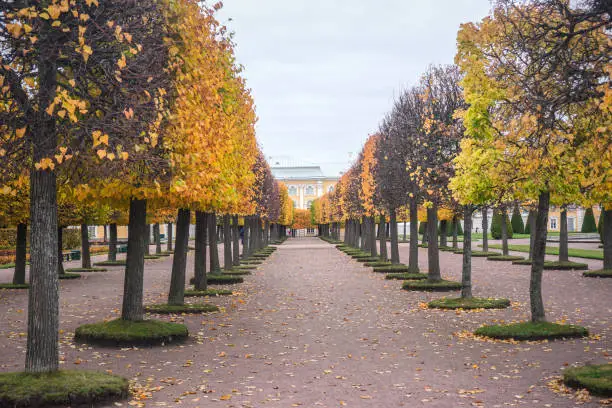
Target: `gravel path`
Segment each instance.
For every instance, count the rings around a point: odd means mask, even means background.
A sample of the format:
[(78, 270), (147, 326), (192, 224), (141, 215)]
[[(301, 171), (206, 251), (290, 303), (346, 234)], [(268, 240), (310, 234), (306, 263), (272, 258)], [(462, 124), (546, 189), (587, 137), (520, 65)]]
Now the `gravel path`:
[[(547, 386), (548, 378), (560, 374), (565, 365), (584, 362), (601, 363), (611, 360), (612, 321), (611, 280), (582, 278), (579, 272), (545, 271), (544, 293), (548, 319), (587, 325), (595, 336), (589, 339), (546, 343), (516, 344), (481, 342), (460, 334), (486, 323), (527, 319), (529, 267), (474, 258), (474, 295), (510, 297), (515, 303), (508, 310), (465, 313), (447, 312), (424, 309), (423, 302), (443, 295), (401, 291), (401, 281), (388, 281), (317, 238), (288, 240), (241, 285), (236, 286), (237, 295), (209, 300), (222, 308), (222, 313), (159, 318), (187, 323), (192, 335), (187, 343), (158, 348), (130, 349), (97, 348), (72, 343), (71, 336), (78, 325), (118, 316), (121, 303), (123, 268), (112, 268), (110, 272), (85, 274), (80, 280), (61, 282), (62, 356), (65, 368), (109, 370), (135, 380), (137, 393), (131, 404), (144, 406), (227, 407), (445, 407), (478, 406), (577, 407), (571, 396), (554, 394)], [(0, 371), (13, 371), (22, 369), (25, 350), (26, 291), (0, 291)], [(169, 284), (171, 258), (146, 261), (145, 292), (146, 302), (164, 302)], [(444, 277), (459, 279), (461, 255), (440, 253)], [(420, 249), (421, 267), (426, 268), (426, 249)], [(408, 245), (400, 246), (402, 260), (407, 261)], [(595, 397), (581, 407), (601, 406)], [(190, 254), (188, 266), (191, 275), (193, 258)]]

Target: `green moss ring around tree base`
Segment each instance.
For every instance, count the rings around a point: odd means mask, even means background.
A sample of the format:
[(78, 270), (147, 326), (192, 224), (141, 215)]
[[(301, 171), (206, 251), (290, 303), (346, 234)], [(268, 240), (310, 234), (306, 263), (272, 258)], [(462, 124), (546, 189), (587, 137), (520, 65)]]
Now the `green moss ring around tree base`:
[(546, 322), (523, 322), (514, 324), (500, 325), (493, 325), (483, 326), (477, 329), (474, 334), (480, 336), (488, 337), (496, 339), (512, 339), (521, 341), (532, 340), (537, 340), (584, 337), (588, 336), (588, 330), (584, 327), (572, 325), (564, 325)]
[(241, 283), (245, 280), (241, 277), (240, 276), (226, 275), (218, 274), (220, 275), (209, 275), (211, 274), (207, 275), (207, 284), (236, 284)]
[(241, 261), (241, 265), (249, 266), (252, 265), (260, 265), (264, 262), (262, 262), (258, 260), (250, 260), (246, 259), (248, 260), (243, 260)]
[(497, 256), (501, 256), (501, 253), (497, 252), (487, 251), (488, 252), (482, 251), (472, 251), (472, 257), (482, 257)]
[(217, 289), (208, 289), (206, 290), (200, 290), (202, 291), (194, 290), (185, 290), (184, 295), (186, 297), (207, 297), (226, 296), (234, 294), (231, 290)]
[(250, 275), (251, 275), (251, 272), (249, 270), (239, 269), (233, 269), (228, 271), (226, 270), (223, 271), (223, 274), (235, 276)]
[(218, 307), (214, 305), (210, 304), (188, 304), (186, 303), (182, 305), (154, 304), (145, 306), (145, 311), (150, 313), (161, 314), (165, 314), (186, 313), (190, 314), (218, 312), (219, 311)]
[(8, 283), (4, 284), (0, 284), (0, 289), (29, 289), (29, 284), (19, 284)]
[(69, 280), (78, 279), (82, 276), (80, 274), (76, 273), (63, 273), (65, 274), (61, 274), (58, 276), (60, 280)]
[(118, 319), (105, 322), (82, 325), (75, 330), (75, 341), (79, 342), (110, 346), (161, 345), (176, 342), (184, 341), (188, 336), (189, 332), (185, 325), (154, 320), (135, 321), (135, 322)]
[(546, 261), (543, 266), (543, 269), (548, 270), (588, 270), (588, 265), (584, 263), (579, 263), (568, 261)]
[(116, 261), (103, 261), (94, 263), (95, 266), (125, 266), (126, 264), (126, 260), (118, 260)]
[(368, 262), (364, 263), (364, 266), (369, 267), (387, 267), (393, 265), (393, 264), (389, 262), (377, 261), (375, 262)]
[(159, 259), (162, 257), (158, 255), (144, 255), (144, 259), (147, 260), (152, 260)]
[(68, 268), (64, 270), (68, 273), (69, 272), (105, 272), (108, 270), (104, 268)]
[(390, 273), (386, 275), (385, 274), (385, 279), (392, 280), (423, 280), (428, 278), (427, 274), (419, 273)]
[(11, 373), (0, 373), (0, 406), (7, 407), (36, 407), (59, 406), (91, 406), (95, 404), (106, 403), (126, 399), (129, 393), (129, 384), (127, 380), (121, 377), (104, 373), (77, 370), (63, 371), (45, 374)]
[(502, 298), (481, 298), (473, 297), (471, 298), (444, 298), (433, 300), (428, 303), (428, 307), (442, 309), (464, 309), (468, 310), (473, 309), (501, 309), (509, 307), (511, 303), (510, 300)]
[(492, 261), (516, 261), (524, 259), (524, 257), (507, 255), (496, 255), (494, 256), (489, 256), (488, 255), (487, 260)]
[(612, 269), (602, 269), (600, 270), (595, 270), (584, 272), (583, 275), (585, 277), (591, 277), (608, 278), (612, 278)]
[(451, 281), (443, 280), (438, 281), (422, 280), (408, 280), (403, 283), (402, 289), (410, 291), (426, 291), (437, 292), (450, 291), (461, 290), (462, 286), (460, 282)]
[(363, 263), (377, 262), (381, 260), (379, 259), (381, 258), (369, 256), (371, 257), (362, 257), (354, 259), (358, 262)]
[(378, 267), (374, 267), (373, 270), (374, 272), (383, 273), (402, 273), (409, 272), (409, 267), (403, 264), (393, 264), (389, 266)]
[(563, 380), (566, 385), (577, 388), (585, 388), (591, 393), (603, 397), (612, 397), (612, 363), (596, 365), (589, 365), (581, 367), (569, 368), (564, 371)]

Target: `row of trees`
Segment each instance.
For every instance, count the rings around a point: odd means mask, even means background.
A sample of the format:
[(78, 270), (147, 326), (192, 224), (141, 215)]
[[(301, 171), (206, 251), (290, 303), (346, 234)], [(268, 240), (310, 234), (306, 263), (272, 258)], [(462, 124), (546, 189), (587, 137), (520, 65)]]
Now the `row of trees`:
[[(430, 67), (417, 84), (402, 92), (381, 124), (379, 132), (368, 139), (358, 159), (341, 179), (335, 191), (315, 202), (313, 209), (317, 223), (327, 225), (322, 230), (338, 240), (341, 222), (345, 225), (345, 243), (376, 253), (374, 227), (376, 216), (382, 226), (387, 217), (391, 224), (391, 262), (398, 263), (396, 218), (398, 213), (408, 211), (410, 222), (410, 272), (418, 272), (418, 220), (427, 222), (429, 280), (441, 281), (438, 250), (438, 219), (440, 223), (440, 245), (446, 245), (447, 222), (456, 226), (458, 217), (464, 219), (463, 297), (471, 297), (471, 236), (473, 211), (483, 212), (483, 231), (488, 231), (487, 208), (493, 207), (499, 215), (504, 256), (508, 254), (508, 211), (517, 201), (530, 210), (532, 240), (530, 289), (532, 321), (545, 321), (541, 286), (547, 231), (547, 217), (551, 203), (565, 208), (568, 204), (603, 204), (604, 269), (612, 269), (612, 129), (610, 74), (610, 11), (603, 2), (583, 2), (574, 7), (564, 0), (535, 0), (525, 1), (499, 0), (494, 3), (492, 14), (479, 22), (462, 25), (459, 31), (456, 65)], [(561, 212), (561, 261), (567, 261), (567, 212)], [(380, 253), (386, 258), (385, 234), (381, 234)], [(482, 250), (489, 251), (485, 233)]]
[[(0, 163), (1, 193), (11, 198), (1, 201), (4, 220), (19, 227), (17, 281), (25, 277), (25, 225), (30, 224), (30, 285), (28, 315), (28, 337), (25, 368), (27, 372), (50, 372), (58, 370), (59, 295), (58, 272), (61, 268), (61, 247), (58, 234), (67, 225), (81, 224), (85, 235), (87, 224), (110, 224), (111, 257), (115, 254), (117, 224), (127, 223), (129, 232), (122, 319), (134, 321), (143, 320), (143, 288), (144, 256), (148, 248), (148, 224), (177, 221), (177, 232), (169, 304), (182, 303), (189, 224), (194, 210), (197, 233), (195, 279), (197, 287), (205, 285), (206, 229), (215, 230), (217, 214), (222, 216), (227, 238), (233, 222), (233, 242), (225, 241), (225, 268), (237, 260), (238, 216), (243, 216), (246, 254), (262, 246), (270, 233), (275, 237), (283, 231), (274, 224), (291, 224), (292, 210), (286, 188), (276, 183), (255, 139), (256, 116), (252, 98), (234, 58), (232, 38), (214, 17), (220, 5), (207, 7), (193, 0), (98, 1), (88, 0), (17, 1), (0, 3)], [(215, 233), (209, 236), (212, 272), (219, 269)]]

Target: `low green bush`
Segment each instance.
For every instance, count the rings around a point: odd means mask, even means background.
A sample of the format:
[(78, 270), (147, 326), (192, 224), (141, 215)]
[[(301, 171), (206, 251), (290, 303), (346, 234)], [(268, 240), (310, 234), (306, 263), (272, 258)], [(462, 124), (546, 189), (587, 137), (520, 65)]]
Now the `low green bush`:
[(29, 289), (29, 284), (19, 284), (8, 283), (4, 284), (0, 284), (0, 289)]
[(190, 304), (186, 303), (182, 305), (154, 304), (145, 306), (145, 311), (150, 313), (163, 314), (167, 314), (184, 313), (188, 314), (205, 313), (215, 312), (219, 311), (218, 307), (214, 305), (210, 304)]
[(501, 256), (501, 253), (497, 252), (487, 251), (489, 252), (481, 251), (472, 251), (472, 257), (482, 257), (497, 256)]
[(95, 266), (125, 266), (126, 264), (126, 260), (117, 260), (115, 261), (103, 261), (94, 263)]
[(409, 270), (408, 266), (403, 264), (393, 264), (389, 266), (378, 267), (374, 267), (373, 271), (375, 272), (386, 273), (393, 273), (393, 272), (397, 273), (408, 272)]
[(0, 373), (0, 406), (8, 407), (90, 406), (97, 404), (112, 402), (127, 398), (129, 391), (129, 384), (127, 380), (119, 376), (98, 372), (84, 371), (62, 370), (57, 372), (41, 374), (17, 373)]
[(66, 271), (64, 272), (72, 272), (76, 273), (81, 272), (105, 272), (108, 270), (104, 268), (68, 268), (64, 270)]
[(545, 261), (542, 269), (549, 270), (588, 270), (588, 265), (583, 263), (579, 263), (568, 261)]
[(238, 276), (229, 275), (221, 274), (207, 274), (207, 284), (236, 284), (241, 283), (245, 280), (242, 277)]
[(183, 293), (185, 297), (209, 297), (224, 296), (231, 295), (234, 293), (230, 290), (220, 289), (208, 289), (203, 291), (193, 290), (187, 290)]
[(373, 262), (368, 262), (364, 263), (364, 266), (369, 267), (385, 267), (393, 265), (391, 262), (375, 261)]
[(612, 397), (612, 363), (606, 363), (608, 364), (593, 365), (589, 365), (581, 367), (569, 368), (564, 371), (563, 380), (566, 385), (576, 388), (585, 388), (592, 394), (604, 397)]
[(154, 320), (130, 321), (118, 319), (110, 321), (83, 325), (77, 328), (75, 332), (75, 342), (117, 346), (124, 345), (154, 345), (167, 344), (171, 342), (184, 341), (188, 336), (188, 330), (185, 325)]
[(443, 298), (434, 300), (429, 302), (428, 305), (430, 308), (449, 309), (501, 309), (509, 307), (511, 303), (508, 299), (498, 298), (479, 298), (475, 297), (469, 298), (463, 298)]
[(612, 278), (612, 269), (602, 269), (600, 270), (595, 270), (584, 272), (583, 275), (585, 277), (589, 277), (608, 278)]
[(496, 255), (494, 256), (489, 256), (488, 255), (487, 260), (492, 261), (515, 261), (524, 259), (524, 257), (507, 255), (506, 256), (502, 255)]
[(486, 325), (479, 328), (474, 332), (475, 335), (499, 339), (512, 339), (521, 341), (530, 340), (538, 340), (568, 338), (584, 337), (588, 336), (588, 330), (584, 327), (572, 325), (565, 325), (547, 322), (523, 322), (503, 325)]
[(416, 273), (390, 273), (385, 275), (385, 279), (390, 280), (423, 280), (428, 278), (428, 274)]
[(422, 280), (411, 280), (403, 282), (402, 289), (412, 291), (428, 291), (437, 292), (448, 291), (461, 290), (462, 286), (460, 282), (451, 281), (443, 280), (438, 281)]

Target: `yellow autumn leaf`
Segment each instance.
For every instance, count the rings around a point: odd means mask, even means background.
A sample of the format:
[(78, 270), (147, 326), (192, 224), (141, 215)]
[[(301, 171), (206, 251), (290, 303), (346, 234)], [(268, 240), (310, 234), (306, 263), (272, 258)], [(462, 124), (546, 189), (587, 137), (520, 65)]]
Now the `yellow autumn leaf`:
[(228, 394), (221, 396), (219, 399), (224, 401), (229, 400), (232, 398), (232, 395)]
[(97, 150), (97, 154), (100, 159), (102, 159), (107, 156), (107, 154), (106, 150), (102, 149), (98, 149), (100, 150)]

